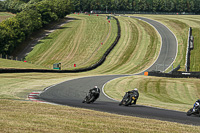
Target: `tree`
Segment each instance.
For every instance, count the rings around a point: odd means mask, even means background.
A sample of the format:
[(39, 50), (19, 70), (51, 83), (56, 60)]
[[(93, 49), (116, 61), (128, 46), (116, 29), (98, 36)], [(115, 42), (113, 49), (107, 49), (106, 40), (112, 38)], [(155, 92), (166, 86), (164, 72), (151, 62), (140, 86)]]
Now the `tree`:
[(0, 1), (0, 12), (3, 8), (3, 3), (4, 2)]
[(185, 12), (186, 10), (186, 1), (184, 0), (181, 0), (177, 1), (177, 11), (180, 12)]
[(37, 10), (30, 9), (26, 9), (28, 10), (25, 10), (21, 12), (16, 15), (16, 18), (20, 24), (20, 30), (21, 28), (23, 33), (24, 32), (26, 36), (28, 36), (34, 31), (41, 28), (42, 26), (42, 20), (41, 16), (42, 17)]
[(0, 42), (1, 46), (0, 46), (2, 50), (0, 52), (5, 54), (9, 54), (13, 49), (25, 39), (25, 35), (24, 34), (20, 29), (20, 25), (16, 18), (17, 17), (14, 17), (10, 18), (6, 20), (1, 23), (0, 24), (0, 29), (1, 37)]
[(187, 0), (187, 6), (188, 12), (195, 12), (195, 0)]
[(195, 0), (195, 4), (194, 9), (195, 9), (195, 13), (200, 13), (200, 0)]

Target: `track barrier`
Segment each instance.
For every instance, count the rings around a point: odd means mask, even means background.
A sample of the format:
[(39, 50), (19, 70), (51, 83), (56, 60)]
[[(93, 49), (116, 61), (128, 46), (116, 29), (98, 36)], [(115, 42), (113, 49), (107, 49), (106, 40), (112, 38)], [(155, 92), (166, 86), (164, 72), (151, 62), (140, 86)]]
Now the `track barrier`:
[(150, 71), (149, 73), (148, 71), (148, 76), (152, 76), (163, 77), (178, 78), (200, 78), (200, 72), (189, 72), (179, 71), (175, 71), (171, 73), (163, 73), (159, 71)]

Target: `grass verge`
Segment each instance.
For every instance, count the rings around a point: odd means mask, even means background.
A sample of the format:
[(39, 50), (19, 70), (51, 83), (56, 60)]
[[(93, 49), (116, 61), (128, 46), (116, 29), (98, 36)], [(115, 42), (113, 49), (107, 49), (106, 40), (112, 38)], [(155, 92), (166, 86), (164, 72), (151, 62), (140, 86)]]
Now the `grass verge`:
[(175, 67), (179, 65), (180, 63), (181, 67), (180, 71), (185, 71), (186, 52), (188, 35), (189, 27), (191, 27), (194, 29), (193, 34), (193, 36), (195, 36), (194, 40), (196, 39), (195, 43), (193, 44), (196, 46), (192, 52), (191, 57), (191, 67), (190, 65), (191, 70), (189, 71), (199, 71), (199, 67), (200, 61), (198, 58), (198, 52), (200, 49), (199, 44), (200, 46), (200, 42), (198, 41), (199, 35), (198, 31), (200, 31), (200, 15), (143, 15), (141, 16), (149, 18), (160, 22), (167, 26), (175, 35), (177, 37), (178, 43), (178, 52), (177, 57), (174, 63), (174, 65)]
[(138, 104), (156, 107), (180, 111), (188, 111), (188, 109), (192, 107), (194, 102), (200, 97), (200, 79), (193, 79), (163, 78), (159, 77), (139, 76), (129, 76), (131, 77), (126, 77), (120, 78), (113, 80), (105, 85), (105, 93), (111, 97), (118, 100), (121, 100), (123, 95), (128, 91), (134, 89), (134, 88), (138, 88), (140, 95), (139, 99), (138, 100)]
[(46, 69), (48, 68), (44, 67), (33, 64), (21, 61), (10, 60), (6, 59), (1, 59), (0, 57), (0, 68), (8, 69), (11, 68), (26, 69)]
[(146, 68), (152, 64), (157, 57), (159, 53), (160, 47), (160, 38), (158, 34), (153, 27), (146, 23), (132, 18), (118, 17), (121, 27), (122, 31), (121, 32), (121, 37), (118, 43), (115, 48), (109, 55), (103, 65), (96, 69), (97, 70), (90, 71), (93, 72), (98, 73), (119, 74), (127, 74), (139, 72), (146, 69)]
[(190, 71), (200, 71), (200, 54), (199, 56), (200, 50), (200, 27), (198, 28), (193, 28), (192, 33), (194, 37), (194, 48), (192, 51), (191, 49), (190, 64), (191, 62), (190, 67)]
[(161, 132), (186, 132), (184, 133), (199, 132), (200, 128), (199, 126), (195, 126), (179, 124), (170, 122), (166, 122), (157, 120), (140, 118), (106, 113), (84, 109), (68, 107), (69, 106), (57, 106), (53, 105), (36, 103), (32, 102), (15, 101), (5, 100), (0, 100), (0, 132), (21, 132), (25, 133), (36, 132), (52, 132), (50, 133), (59, 132), (82, 132), (86, 133), (91, 132), (95, 132), (99, 133), (104, 132), (109, 133), (113, 132), (117, 133), (126, 132), (145, 132), (143, 133), (150, 132), (154, 133), (156, 132), (160, 133)]
[[(81, 68), (92, 65), (98, 61), (102, 56), (115, 39), (117, 35), (117, 28), (116, 21), (113, 19), (110, 24), (106, 20), (106, 16), (92, 16), (94, 15), (89, 16), (81, 14), (83, 15), (70, 15), (67, 17), (74, 17), (74, 20), (64, 25), (61, 29), (57, 30), (51, 34), (40, 41), (34, 48), (32, 52), (30, 52), (26, 58), (27, 61), (31, 61), (36, 64), (44, 66), (48, 66), (58, 62), (62, 63), (62, 69), (74, 69), (74, 64), (76, 64), (76, 68)], [(100, 44), (103, 43), (103, 45)]]
[(8, 74), (0, 74), (0, 99), (19, 99), (23, 100), (27, 98), (28, 94), (32, 92), (33, 91), (40, 91), (49, 86), (68, 80), (79, 77), (86, 76), (86, 74), (72, 74), (46, 73), (20, 73), (14, 74), (16, 73), (12, 73)]

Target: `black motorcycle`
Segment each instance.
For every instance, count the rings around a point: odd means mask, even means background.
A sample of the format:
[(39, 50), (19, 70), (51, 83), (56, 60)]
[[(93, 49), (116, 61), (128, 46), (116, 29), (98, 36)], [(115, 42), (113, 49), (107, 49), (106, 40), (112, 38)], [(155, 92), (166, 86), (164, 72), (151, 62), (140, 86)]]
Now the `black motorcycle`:
[(135, 100), (137, 100), (138, 96), (137, 94), (131, 93), (126, 92), (122, 100), (119, 105), (121, 106), (122, 105), (127, 106), (132, 105)]
[(92, 91), (87, 94), (86, 95), (86, 96), (82, 102), (83, 103), (88, 103), (89, 104), (95, 102), (99, 96), (99, 93), (95, 91)]
[(187, 116), (195, 115), (200, 117), (200, 106), (196, 106), (194, 111), (193, 112), (193, 108), (189, 109), (186, 114), (187, 114)]

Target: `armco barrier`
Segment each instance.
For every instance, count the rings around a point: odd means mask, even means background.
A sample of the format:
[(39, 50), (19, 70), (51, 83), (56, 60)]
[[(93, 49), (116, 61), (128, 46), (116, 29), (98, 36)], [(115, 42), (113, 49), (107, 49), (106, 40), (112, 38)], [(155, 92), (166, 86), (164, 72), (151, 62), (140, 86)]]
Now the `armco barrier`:
[[(190, 45), (194, 46), (193, 45), (193, 40), (190, 39), (193, 39), (192, 34), (192, 28), (191, 27), (189, 28), (188, 37), (187, 49), (186, 54), (186, 63), (185, 64), (186, 72), (188, 72), (190, 68), (190, 54), (191, 52), (190, 53), (191, 47)], [(193, 48), (192, 47), (192, 49), (193, 49)]]
[(121, 29), (120, 24), (117, 18), (113, 17), (117, 22), (118, 32), (117, 36), (115, 40), (112, 44), (107, 50), (102, 57), (98, 62), (88, 67), (84, 68), (77, 69), (71, 70), (55, 70), (39, 69), (0, 69), (0, 73), (20, 73), (35, 72), (50, 73), (75, 73), (88, 71), (96, 68), (102, 64), (106, 59), (106, 58), (110, 52), (111, 52), (118, 42), (121, 36)]
[(180, 69), (180, 65), (179, 65), (171, 71), (169, 72), (170, 74), (179, 70)]
[(164, 77), (179, 78), (200, 78), (200, 72), (188, 72), (178, 71), (170, 73), (163, 73), (159, 71), (149, 71), (151, 72), (147, 72), (149, 73), (145, 75), (151, 76)]

